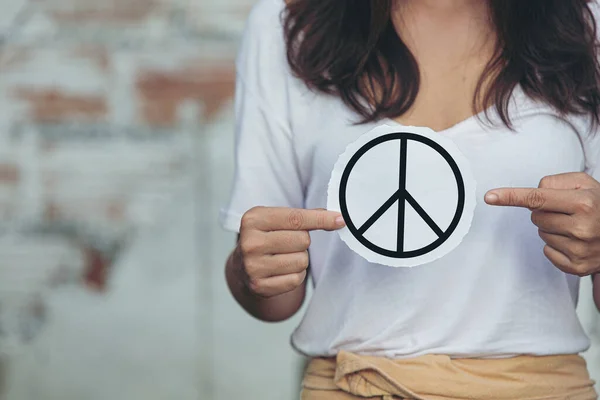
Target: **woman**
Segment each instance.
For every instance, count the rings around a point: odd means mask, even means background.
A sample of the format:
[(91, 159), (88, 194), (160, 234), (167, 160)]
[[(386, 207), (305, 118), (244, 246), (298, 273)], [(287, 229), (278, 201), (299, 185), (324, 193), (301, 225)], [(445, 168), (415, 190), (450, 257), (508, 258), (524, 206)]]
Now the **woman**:
[[(292, 346), (312, 359), (303, 382), (303, 399), (407, 398), (421, 399), (596, 399), (581, 353), (590, 346), (575, 313), (580, 277), (593, 278), (596, 304), (600, 307), (600, 166), (600, 136), (598, 130), (600, 98), (600, 69), (596, 52), (595, 4), (584, 0), (288, 0), (261, 0), (250, 17), (238, 60), (236, 173), (231, 201), (222, 214), (222, 225), (241, 234), (226, 266), (226, 279), (234, 297), (247, 312), (264, 321), (283, 321), (298, 311), (304, 300), (309, 270), (315, 290), (300, 326), (293, 332)], [(328, 183), (334, 164), (347, 145), (382, 123), (398, 126), (425, 126), (452, 140), (470, 162), (477, 182), (478, 203), (469, 233), (454, 251), (434, 262), (411, 269), (385, 267), (367, 262), (348, 248), (335, 231), (345, 226), (340, 214), (325, 210)]]

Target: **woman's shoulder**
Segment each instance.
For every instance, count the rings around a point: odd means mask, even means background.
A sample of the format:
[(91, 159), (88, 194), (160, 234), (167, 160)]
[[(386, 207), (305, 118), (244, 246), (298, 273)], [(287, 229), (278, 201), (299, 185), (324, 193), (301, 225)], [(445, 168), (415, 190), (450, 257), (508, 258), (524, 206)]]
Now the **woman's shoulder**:
[(270, 65), (272, 69), (274, 63), (280, 64), (284, 57), (286, 48), (283, 27), (283, 12), (285, 9), (285, 0), (259, 0), (253, 7), (248, 16), (242, 40), (240, 52), (238, 55), (238, 62), (254, 62), (265, 66)]
[(251, 9), (247, 22), (247, 31), (250, 30), (255, 32), (257, 31), (265, 34), (269, 32), (273, 34), (277, 32), (281, 33), (283, 26), (282, 16), (286, 6), (286, 0), (259, 0)]

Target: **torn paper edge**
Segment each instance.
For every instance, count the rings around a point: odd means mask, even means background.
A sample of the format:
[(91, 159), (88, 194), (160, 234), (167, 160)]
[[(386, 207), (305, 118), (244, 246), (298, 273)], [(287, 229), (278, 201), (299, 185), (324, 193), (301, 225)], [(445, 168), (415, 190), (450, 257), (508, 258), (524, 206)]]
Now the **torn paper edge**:
[(463, 178), (465, 189), (465, 203), (461, 218), (456, 228), (449, 238), (437, 248), (426, 254), (410, 258), (398, 258), (388, 257), (377, 253), (367, 248), (356, 239), (347, 227), (338, 231), (341, 240), (347, 244), (349, 248), (369, 262), (392, 267), (405, 267), (409, 268), (433, 262), (448, 254), (460, 245), (470, 229), (477, 203), (476, 196), (476, 182), (469, 161), (463, 154), (452, 140), (428, 128), (421, 127), (383, 124), (362, 135), (355, 141), (349, 144), (339, 157), (332, 172), (328, 187), (327, 210), (340, 212), (339, 195), (339, 189), (341, 178), (346, 167), (353, 155), (366, 144), (376, 138), (387, 134), (398, 133), (414, 133), (430, 139), (440, 144), (451, 156), (458, 166)]

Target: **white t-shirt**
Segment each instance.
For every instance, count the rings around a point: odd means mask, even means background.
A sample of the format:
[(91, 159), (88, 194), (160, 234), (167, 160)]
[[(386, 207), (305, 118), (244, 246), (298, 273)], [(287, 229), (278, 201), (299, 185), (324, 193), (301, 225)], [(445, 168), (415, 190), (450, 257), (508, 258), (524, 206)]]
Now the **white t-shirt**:
[[(336, 232), (311, 232), (312, 244), (309, 251), (314, 290), (304, 318), (292, 336), (292, 344), (299, 351), (310, 356), (328, 356), (344, 350), (361, 354), (401, 358), (433, 353), (459, 357), (501, 357), (522, 354), (546, 355), (583, 352), (590, 345), (575, 312), (580, 278), (564, 274), (545, 258), (542, 243), (526, 209), (487, 206), (482, 199), (488, 190), (500, 187), (536, 187), (544, 176), (566, 172), (585, 171), (592, 174), (600, 145), (584, 131), (588, 124), (584, 119), (573, 118), (569, 123), (560, 119), (549, 107), (532, 101), (517, 90), (510, 108), (516, 133), (499, 124), (492, 128), (483, 126), (476, 118), (471, 118), (439, 133), (452, 140), (470, 162), (477, 185), (477, 203), (470, 231), (456, 249), (436, 261), (414, 268), (393, 268), (370, 263), (349, 249)], [(237, 63), (238, 75), (236, 101), (236, 170), (230, 202), (222, 211), (221, 222), (227, 230), (238, 231), (242, 215), (255, 205), (314, 209), (326, 207), (328, 183), (335, 163), (348, 144), (381, 123), (395, 124), (390, 121), (357, 125), (358, 115), (335, 97), (313, 92), (291, 74), (286, 59), (280, 15), (284, 7), (283, 0), (261, 0), (251, 14)]]

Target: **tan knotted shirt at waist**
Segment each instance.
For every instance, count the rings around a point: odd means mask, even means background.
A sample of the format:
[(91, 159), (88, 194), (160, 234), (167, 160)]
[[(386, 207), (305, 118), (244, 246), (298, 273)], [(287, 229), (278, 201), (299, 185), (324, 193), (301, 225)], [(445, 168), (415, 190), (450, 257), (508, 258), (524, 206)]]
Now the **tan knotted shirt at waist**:
[(542, 357), (528, 356), (500, 359), (455, 359), (441, 355), (428, 355), (412, 359), (395, 360), (377, 357), (361, 356), (341, 351), (336, 358), (316, 358), (309, 363), (303, 382), (302, 400), (366, 398), (432, 400), (466, 399), (489, 400), (596, 400), (597, 396), (584, 359), (577, 355), (546, 356)]

